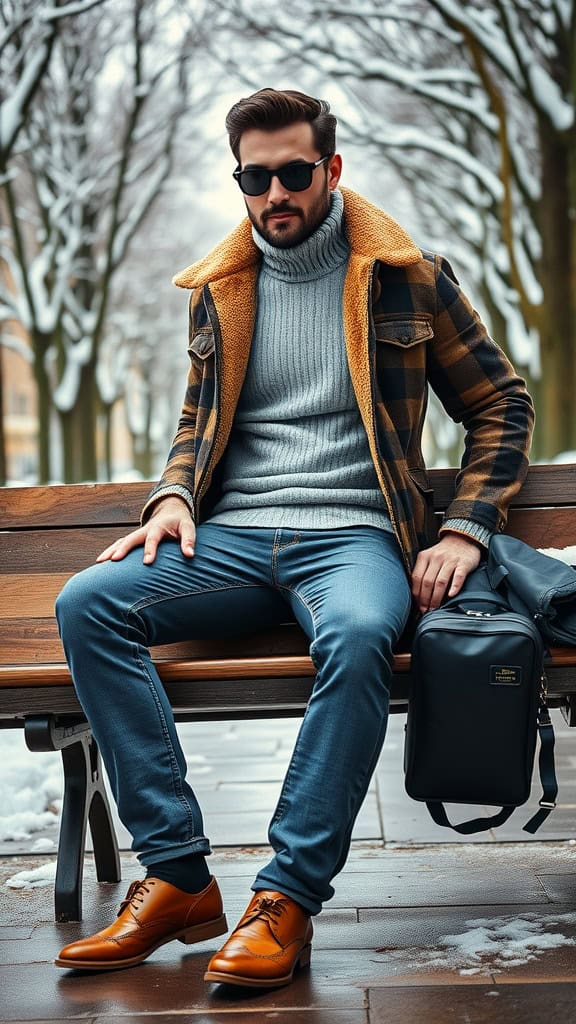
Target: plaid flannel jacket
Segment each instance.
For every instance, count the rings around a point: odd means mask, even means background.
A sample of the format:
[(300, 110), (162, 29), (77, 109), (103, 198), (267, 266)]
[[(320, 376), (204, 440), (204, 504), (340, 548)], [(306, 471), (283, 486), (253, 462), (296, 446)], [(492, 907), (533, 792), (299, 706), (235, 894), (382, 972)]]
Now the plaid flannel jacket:
[[(491, 531), (504, 530), (508, 506), (526, 476), (533, 421), (533, 404), (525, 386), (464, 295), (447, 260), (420, 249), (391, 217), (352, 191), (343, 187), (345, 229), (352, 248), (343, 293), (345, 341), (350, 373), (377, 474), (409, 572), (420, 549), (434, 542), (432, 496), (420, 445), (429, 384), (451, 417), (464, 425), (467, 440), (454, 498), (443, 520), (467, 520), (472, 534), (477, 523)], [(163, 475), (150, 493), (141, 515), (144, 523), (158, 498), (177, 493), (187, 501), (197, 524), (207, 518), (217, 498), (224, 455), (247, 365), (255, 319), (257, 278), (261, 254), (252, 239), (251, 223), (247, 218), (208, 255), (173, 278), (176, 285), (193, 290), (190, 301), (189, 376), (181, 417)]]

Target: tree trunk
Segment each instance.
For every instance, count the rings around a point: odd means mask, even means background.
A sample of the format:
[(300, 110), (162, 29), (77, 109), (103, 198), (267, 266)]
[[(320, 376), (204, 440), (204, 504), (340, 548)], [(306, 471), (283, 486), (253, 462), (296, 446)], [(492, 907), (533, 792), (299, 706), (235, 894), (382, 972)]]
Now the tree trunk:
[(544, 295), (540, 324), (542, 376), (538, 413), (539, 447), (544, 457), (550, 458), (563, 451), (576, 449), (576, 420), (573, 414), (574, 396), (576, 392), (576, 372), (574, 356), (576, 349), (576, 306), (574, 232), (570, 193), (576, 149), (573, 137), (554, 132), (547, 123), (541, 122), (539, 128), (542, 165), (542, 196), (539, 207), (542, 250), (540, 277)]
[[(527, 386), (536, 408), (540, 408), (541, 394), (541, 380), (534, 377), (529, 367), (516, 364), (512, 354), (506, 342), (508, 330), (506, 321), (492, 297), (491, 292), (485, 280), (481, 284), (481, 291), (488, 314), (494, 340), (502, 347), (513, 363), (518, 374), (525, 379)], [(542, 455), (540, 424), (539, 419), (536, 430), (535, 428), (531, 452), (531, 460), (539, 460)]]
[(112, 452), (112, 422), (114, 403), (102, 403), (102, 418), (104, 437), (104, 454), (105, 476), (107, 481), (112, 480), (113, 473)]
[(70, 410), (59, 413), (61, 426), (63, 452), (63, 476), (66, 483), (76, 483), (88, 481), (96, 481), (98, 477), (97, 466), (96, 437), (97, 426), (94, 366), (89, 363), (82, 368), (78, 390), (74, 404)]
[(3, 348), (0, 337), (0, 486), (6, 485), (7, 475), (6, 455), (4, 425), (4, 392), (3, 381), (4, 377), (3, 372)]
[(49, 483), (51, 478), (51, 414), (52, 406), (50, 381), (45, 366), (45, 357), (51, 338), (37, 330), (33, 330), (32, 335), (34, 354), (33, 370), (37, 388), (38, 410), (38, 483), (43, 484)]
[(81, 480), (97, 481), (98, 475), (96, 444), (97, 422), (97, 399), (95, 377), (95, 360), (91, 360), (82, 367), (76, 409), (78, 422), (80, 453)]
[(74, 425), (74, 419), (72, 411), (59, 413), (61, 429), (62, 447), (62, 456), (63, 464), (62, 473), (65, 484), (76, 482), (75, 461), (75, 453), (74, 438), (75, 434)]

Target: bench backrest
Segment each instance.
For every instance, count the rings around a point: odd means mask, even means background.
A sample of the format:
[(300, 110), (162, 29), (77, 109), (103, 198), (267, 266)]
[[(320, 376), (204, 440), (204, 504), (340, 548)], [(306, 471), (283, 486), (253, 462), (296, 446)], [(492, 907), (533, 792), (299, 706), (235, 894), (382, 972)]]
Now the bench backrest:
[[(118, 537), (137, 526), (140, 512), (151, 485), (147, 482), (132, 482), (8, 488), (0, 489), (0, 665), (16, 665), (63, 662), (63, 656), (53, 612), (55, 598), (68, 578), (93, 562), (97, 554)], [(531, 467), (527, 479), (511, 509), (507, 531), (536, 547), (562, 547), (576, 543), (576, 464)], [(155, 659), (236, 657), (281, 654), (307, 654), (309, 644), (299, 626), (288, 621), (282, 627), (259, 634), (208, 641), (198, 640), (153, 649)], [(456, 469), (431, 471), (436, 513), (439, 521), (453, 494)]]

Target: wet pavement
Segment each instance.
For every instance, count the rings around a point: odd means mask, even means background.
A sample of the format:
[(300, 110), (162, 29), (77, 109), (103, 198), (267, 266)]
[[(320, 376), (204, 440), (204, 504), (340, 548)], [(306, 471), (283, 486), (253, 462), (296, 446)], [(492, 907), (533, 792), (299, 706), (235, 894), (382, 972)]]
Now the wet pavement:
[[(253, 991), (206, 985), (202, 975), (219, 939), (186, 948), (175, 941), (156, 951), (145, 963), (124, 971), (93, 974), (56, 969), (51, 962), (61, 946), (110, 923), (127, 884), (142, 873), (131, 854), (122, 855), (122, 884), (97, 884), (90, 858), (84, 886), (85, 918), (82, 923), (54, 924), (50, 889), (10, 890), (3, 884), (11, 872), (40, 862), (38, 856), (0, 859), (1, 906), (0, 919), (0, 993), (2, 1021), (55, 1021), (82, 1019), (98, 1024), (190, 1021), (264, 1024), (270, 1020), (302, 1024), (365, 1024), (460, 1021), (552, 1024), (576, 1020), (576, 871), (573, 849), (565, 843), (465, 844), (386, 849), (377, 843), (355, 842), (346, 868), (335, 881), (336, 894), (316, 921), (311, 966), (284, 989)], [(270, 852), (265, 848), (216, 850), (209, 863), (222, 888), (230, 927), (234, 925), (248, 900), (251, 880)]]
[[(270, 1020), (290, 1024), (432, 1024), (436, 1022), (547, 1024), (576, 1021), (576, 745), (573, 732), (555, 715), (561, 804), (535, 838), (521, 831), (541, 793), (535, 782), (532, 799), (499, 831), (464, 840), (432, 823), (424, 806), (407, 799), (401, 774), (404, 716), (395, 716), (356, 829), (348, 864), (335, 881), (335, 895), (315, 922), (311, 968), (300, 972), (291, 985), (279, 990), (242, 990), (204, 984), (202, 971), (220, 939), (187, 948), (176, 942), (159, 949), (143, 964), (125, 971), (85, 974), (56, 969), (51, 962), (61, 946), (110, 923), (130, 881), (143, 875), (122, 829), (122, 883), (97, 884), (91, 856), (86, 859), (83, 923), (54, 924), (51, 887), (15, 891), (4, 884), (10, 876), (53, 859), (53, 855), (29, 853), (32, 843), (2, 843), (0, 861), (0, 1021), (88, 1020), (94, 1024), (139, 1024), (162, 1020), (163, 1024), (264, 1024)], [(245, 907), (256, 870), (267, 860), (266, 831), (298, 727), (297, 720), (183, 725), (181, 731), (190, 766), (190, 780), (199, 793), (215, 852), (208, 863), (221, 884), (231, 928)]]

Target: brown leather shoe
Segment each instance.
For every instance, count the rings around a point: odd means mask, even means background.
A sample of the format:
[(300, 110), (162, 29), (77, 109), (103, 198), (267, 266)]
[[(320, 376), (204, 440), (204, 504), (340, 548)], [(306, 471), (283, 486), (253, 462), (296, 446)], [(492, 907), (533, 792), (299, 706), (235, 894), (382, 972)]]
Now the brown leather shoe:
[(226, 918), (223, 912), (221, 895), (216, 880), (212, 877), (208, 886), (198, 894), (189, 894), (167, 882), (153, 878), (132, 882), (119, 909), (117, 919), (113, 924), (94, 935), (64, 946), (55, 962), (56, 966), (86, 970), (106, 970), (126, 968), (141, 962), (160, 946), (176, 939), (189, 945), (227, 932)]
[(206, 981), (221, 982), (242, 986), (277, 987), (288, 984), (292, 979), (296, 967), (306, 967), (310, 965), (311, 943), (313, 929), (310, 917), (294, 900), (277, 891), (259, 891), (254, 894), (247, 909), (223, 947), (211, 959), (204, 977)]

